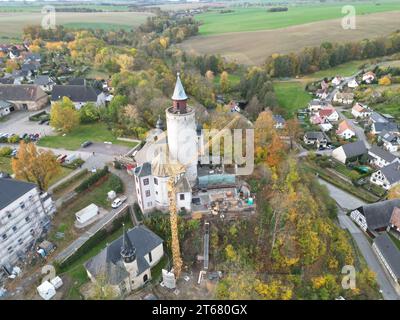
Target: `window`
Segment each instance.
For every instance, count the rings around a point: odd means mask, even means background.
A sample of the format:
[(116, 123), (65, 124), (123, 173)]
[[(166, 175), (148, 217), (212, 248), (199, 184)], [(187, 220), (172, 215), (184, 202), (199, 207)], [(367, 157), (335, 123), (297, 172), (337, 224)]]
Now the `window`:
[(25, 205), (22, 201), (20, 204), (20, 208), (23, 209), (25, 208)]
[(19, 245), (23, 244), (23, 240), (21, 237), (19, 240), (18, 238), (18, 243)]
[(149, 261), (151, 264), (152, 260), (152, 254), (153, 253), (149, 252)]
[(13, 250), (12, 251), (12, 246), (8, 247), (7, 251), (8, 249), (8, 252), (12, 252)]
[(2, 239), (5, 240), (7, 239), (7, 234), (5, 233), (2, 235)]
[(156, 191), (155, 194), (158, 195), (158, 191)]
[(150, 197), (150, 190), (146, 190), (145, 195), (147, 196), (145, 197)]
[(149, 183), (149, 178), (145, 178), (143, 181), (143, 183), (144, 185), (148, 185)]
[(10, 218), (12, 217), (11, 213), (8, 213), (7, 217)]
[(30, 222), (30, 220), (29, 216), (25, 218), (26, 223), (27, 222)]
[(149, 207), (151, 207), (152, 206), (152, 202), (148, 202), (147, 205)]
[(154, 178), (154, 184), (157, 185), (158, 185), (158, 179), (156, 178)]
[(17, 227), (15, 226), (13, 226), (12, 229), (15, 233), (17, 231)]
[(180, 200), (185, 200), (185, 195), (184, 194), (180, 194)]

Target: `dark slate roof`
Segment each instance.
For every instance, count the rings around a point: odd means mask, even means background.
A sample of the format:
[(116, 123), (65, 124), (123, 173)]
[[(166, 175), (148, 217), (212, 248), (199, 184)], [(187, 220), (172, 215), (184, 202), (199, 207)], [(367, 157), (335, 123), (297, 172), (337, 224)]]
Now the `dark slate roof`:
[(35, 184), (17, 180), (5, 178), (0, 178), (0, 209), (3, 209), (16, 200), (32, 189), (36, 188)]
[(149, 162), (145, 162), (142, 166), (136, 167), (134, 172), (136, 176), (141, 177), (145, 177), (151, 175), (151, 164)]
[(81, 85), (81, 86), (85, 85), (86, 82), (84, 78), (73, 78), (68, 81), (68, 85)]
[(39, 60), (41, 59), (41, 55), (38, 53), (34, 53), (30, 52), (26, 54), (25, 57), (26, 59), (33, 60)]
[(395, 183), (399, 181), (400, 181), (400, 165), (398, 162), (394, 162), (380, 169), (381, 172), (390, 183), (391, 184)]
[(305, 136), (306, 136), (307, 139), (313, 139), (318, 140), (327, 139), (329, 142), (329, 138), (322, 132), (316, 131), (314, 132), (306, 132)]
[(340, 147), (342, 147), (347, 158), (350, 158), (360, 156), (367, 153), (368, 152), (367, 148), (365, 144), (362, 140), (351, 143), (345, 144)]
[(370, 116), (370, 118), (373, 122), (378, 123), (387, 123), (388, 121), (387, 119), (380, 114), (376, 112), (373, 112)]
[(283, 124), (285, 123), (285, 119), (280, 115), (273, 115), (273, 118), (276, 123), (280, 123)]
[(43, 97), (47, 97), (47, 95), (39, 86), (35, 85), (5, 85), (1, 84), (0, 87), (0, 99), (4, 100), (13, 101), (36, 101)]
[(40, 85), (46, 85), (54, 83), (54, 81), (47, 75), (39, 75), (35, 78), (34, 82), (35, 84)]
[(390, 221), (391, 216), (394, 208), (396, 207), (400, 207), (400, 199), (395, 199), (391, 200), (382, 201), (375, 203), (371, 204), (367, 204), (357, 209), (365, 216), (367, 223), (368, 229), (374, 230), (388, 226)]
[[(100, 273), (105, 273), (108, 280), (111, 284), (118, 284), (128, 276), (129, 274), (125, 268), (121, 256), (121, 249), (123, 245), (123, 236), (122, 236), (111, 243), (97, 255), (86, 262), (84, 267), (94, 276), (102, 274)], [(144, 257), (150, 252), (164, 242), (162, 239), (143, 225), (140, 225), (135, 227), (127, 232), (130, 241), (136, 250), (136, 257), (138, 266), (139, 274), (143, 272), (149, 268), (149, 265)]]
[(392, 133), (391, 133), (386, 130), (383, 130), (377, 135), (386, 141), (391, 142), (395, 142), (397, 140), (397, 136)]
[(64, 97), (68, 97), (71, 101), (76, 102), (97, 102), (97, 95), (95, 90), (93, 87), (80, 85), (56, 85), (53, 89), (51, 97), (51, 101), (58, 101)]
[(369, 153), (371, 153), (386, 161), (391, 163), (393, 161), (397, 158), (395, 155), (390, 152), (383, 149), (383, 148), (377, 146), (377, 145), (373, 145), (369, 151)]
[(387, 233), (384, 233), (375, 238), (374, 243), (381, 253), (395, 275), (398, 280), (400, 277), (400, 252)]
[(380, 123), (382, 122), (378, 122), (374, 124), (375, 131), (377, 132), (381, 132), (385, 130), (385, 131), (392, 132), (398, 132), (399, 129), (397, 124), (392, 122)]
[(22, 71), (35, 71), (40, 67), (36, 64), (32, 63), (26, 63), (22, 65), (21, 68)]
[(0, 78), (0, 84), (13, 84), (15, 80), (13, 77), (9, 77), (5, 78)]

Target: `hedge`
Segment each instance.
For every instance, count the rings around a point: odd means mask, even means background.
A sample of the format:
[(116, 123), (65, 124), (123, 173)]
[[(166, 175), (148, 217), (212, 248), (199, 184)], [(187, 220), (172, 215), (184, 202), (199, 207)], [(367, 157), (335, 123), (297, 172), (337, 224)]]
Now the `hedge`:
[(90, 176), (90, 177), (86, 179), (76, 188), (75, 187), (75, 192), (80, 193), (88, 189), (94, 184), (98, 181), (103, 177), (109, 173), (109, 170), (107, 166), (105, 166), (102, 170), (98, 171), (94, 174)]
[(41, 116), (46, 115), (47, 113), (46, 111), (42, 111), (40, 112), (35, 114), (29, 117), (29, 120), (32, 121), (39, 121)]
[(64, 261), (56, 265), (59, 272), (63, 272), (70, 266), (84, 255), (91, 250), (102, 241), (121, 227), (123, 223), (129, 223), (130, 217), (127, 210), (124, 214), (113, 221), (110, 229), (102, 229), (98, 231), (92, 236), (80, 247), (69, 257)]

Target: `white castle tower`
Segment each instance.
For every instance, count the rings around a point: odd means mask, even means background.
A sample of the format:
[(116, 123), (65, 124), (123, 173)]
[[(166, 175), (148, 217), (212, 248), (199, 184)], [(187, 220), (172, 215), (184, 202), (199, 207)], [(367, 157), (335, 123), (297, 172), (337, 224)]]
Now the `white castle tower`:
[(178, 73), (174, 92), (172, 97), (173, 105), (166, 110), (168, 145), (169, 151), (171, 158), (177, 160), (186, 167), (186, 175), (192, 186), (196, 182), (197, 176), (198, 150), (198, 140), (196, 131), (195, 114), (194, 109), (187, 105), (187, 97)]

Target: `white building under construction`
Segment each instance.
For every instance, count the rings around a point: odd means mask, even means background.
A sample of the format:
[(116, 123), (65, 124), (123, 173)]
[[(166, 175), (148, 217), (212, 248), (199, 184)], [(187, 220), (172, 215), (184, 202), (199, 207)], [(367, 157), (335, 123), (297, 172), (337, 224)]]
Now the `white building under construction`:
[(56, 208), (51, 198), (47, 193), (41, 194), (36, 185), (32, 183), (25, 182), (9, 178), (0, 178), (0, 272), (7, 274), (10, 270), (20, 259), (24, 259), (27, 251), (31, 250), (36, 240), (49, 225), (51, 216), (55, 213)]

